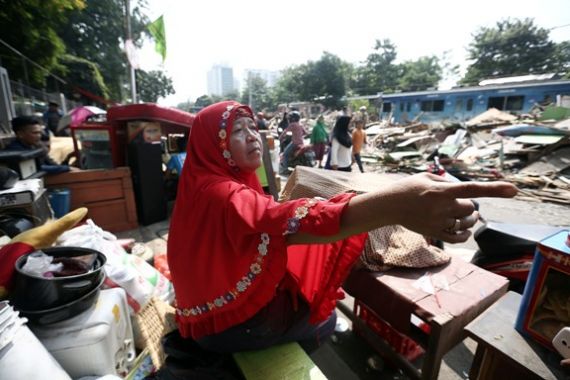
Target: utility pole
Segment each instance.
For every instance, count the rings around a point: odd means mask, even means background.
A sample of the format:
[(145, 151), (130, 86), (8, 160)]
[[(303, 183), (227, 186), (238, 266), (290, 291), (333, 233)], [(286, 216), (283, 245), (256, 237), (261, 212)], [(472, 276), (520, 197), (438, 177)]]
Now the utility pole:
[[(136, 82), (135, 69), (130, 61), (128, 60), (130, 72), (130, 78), (132, 102), (133, 104), (137, 103)], [(132, 42), (131, 20), (130, 17), (130, 0), (125, 0), (126, 16), (126, 23), (127, 33), (126, 40)]]
[(248, 73), (248, 89), (249, 97), (248, 104), (251, 109), (252, 107), (252, 86), (251, 88), (252, 79), (251, 81), (252, 75), (250, 70)]

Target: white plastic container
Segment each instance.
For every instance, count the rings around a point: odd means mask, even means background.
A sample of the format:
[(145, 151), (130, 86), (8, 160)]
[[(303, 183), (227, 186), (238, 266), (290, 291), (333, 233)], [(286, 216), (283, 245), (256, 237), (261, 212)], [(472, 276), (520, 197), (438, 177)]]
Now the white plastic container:
[(68, 373), (74, 378), (89, 376), (118, 375), (123, 376), (128, 373), (136, 357), (133, 340), (133, 333), (127, 303), (126, 294), (124, 290), (120, 288), (101, 290), (96, 306), (75, 317), (57, 323), (46, 325), (30, 325), (33, 331), (48, 350)]
[(18, 318), (18, 312), (14, 311), (6, 300), (0, 303), (0, 380), (72, 380), (69, 376), (25, 324), (28, 321), (24, 318)]

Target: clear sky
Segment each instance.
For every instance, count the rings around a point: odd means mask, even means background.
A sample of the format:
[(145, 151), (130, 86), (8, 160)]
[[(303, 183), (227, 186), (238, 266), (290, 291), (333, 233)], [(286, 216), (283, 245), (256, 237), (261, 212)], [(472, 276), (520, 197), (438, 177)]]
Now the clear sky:
[[(328, 51), (351, 63), (361, 63), (372, 52), (376, 39), (390, 39), (397, 47), (398, 61), (415, 59), (425, 55), (440, 55), (445, 51), (449, 51), (452, 62), (466, 68), (466, 48), (479, 27), (493, 27), (497, 21), (507, 18), (533, 18), (537, 26), (549, 28), (570, 24), (570, 0), (480, 0), (476, 1), (418, 0), (388, 1), (370, 0), (330, 1), (304, 0), (273, 1), (252, 0), (231, 1), (223, 0), (149, 0), (148, 16), (152, 20), (163, 14), (165, 18), (167, 45), (167, 56), (163, 66), (152, 42), (147, 42), (139, 55), (143, 69), (163, 68), (173, 80), (176, 94), (160, 100), (161, 104), (173, 106), (183, 101), (193, 100), (207, 92), (207, 72), (215, 63), (224, 63), (233, 67), (234, 77), (241, 78), (245, 69), (279, 70), (291, 65), (319, 59), (323, 51)], [(570, 40), (570, 25), (552, 30), (549, 37), (556, 42)]]

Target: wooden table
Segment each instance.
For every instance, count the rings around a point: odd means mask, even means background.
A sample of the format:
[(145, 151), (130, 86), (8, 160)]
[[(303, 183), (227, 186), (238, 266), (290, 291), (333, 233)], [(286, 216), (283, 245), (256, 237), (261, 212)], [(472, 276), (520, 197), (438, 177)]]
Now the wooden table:
[[(464, 327), (507, 292), (508, 282), (505, 278), (479, 268), (458, 258), (453, 258), (449, 264), (433, 268), (413, 269), (393, 269), (386, 272), (371, 272), (364, 270), (353, 270), (349, 276), (343, 287), (349, 294), (372, 310), (382, 319), (387, 322), (400, 333), (411, 337), (423, 345), (426, 351), (420, 372), (411, 363), (388, 347), (386, 343), (374, 338), (369, 330), (364, 338), (377, 349), (385, 353), (412, 378), (437, 379), (442, 358), (448, 351), (465, 338)], [(428, 294), (415, 286), (418, 279), (427, 273), (446, 279), (449, 286), (447, 290), (436, 287), (436, 294)], [(427, 337), (411, 323), (412, 316), (418, 317), (429, 326), (430, 331)], [(360, 330), (364, 325), (353, 313), (349, 316)], [(346, 314), (349, 310), (340, 306), (341, 311)]]
[(520, 293), (508, 292), (504, 297), (464, 328), (468, 335), (479, 343), (469, 375), (469, 379), (502, 379), (506, 378), (521, 379), (570, 379), (570, 372), (564, 373), (564, 369), (559, 365), (560, 356), (548, 350), (537, 343), (523, 336), (513, 328), (521, 299)]

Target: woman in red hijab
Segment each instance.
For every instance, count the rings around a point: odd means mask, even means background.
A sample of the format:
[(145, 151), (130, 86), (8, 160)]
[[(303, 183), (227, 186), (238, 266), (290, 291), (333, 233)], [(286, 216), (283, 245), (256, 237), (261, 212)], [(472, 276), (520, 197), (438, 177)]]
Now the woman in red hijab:
[(331, 199), (302, 199), (278, 203), (264, 193), (254, 171), (262, 164), (262, 144), (251, 109), (234, 101), (226, 101), (209, 106), (198, 113), (193, 124), (168, 239), (168, 260), (176, 295), (177, 317), (180, 335), (194, 339), (206, 349), (229, 352), (256, 349), (290, 341), (310, 342), (332, 333), (335, 321), (334, 310), (337, 299), (342, 297), (339, 287), (362, 250), (369, 230), (385, 225), (399, 224), (423, 234), (451, 242), (465, 241), (471, 234), (466, 230), (474, 225), (478, 216), (469, 198), (480, 196), (514, 196), (517, 188), (507, 183), (448, 183), (439, 177), (428, 174), (410, 177), (397, 182), (389, 188), (363, 195), (341, 194)]

